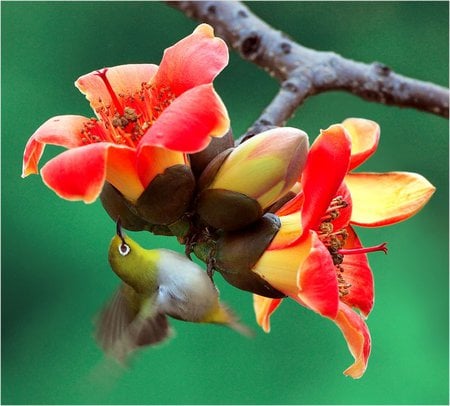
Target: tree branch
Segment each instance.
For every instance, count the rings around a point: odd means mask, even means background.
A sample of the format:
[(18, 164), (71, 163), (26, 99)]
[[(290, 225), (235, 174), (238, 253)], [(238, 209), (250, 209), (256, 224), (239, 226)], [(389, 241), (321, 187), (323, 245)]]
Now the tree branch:
[(238, 1), (168, 1), (169, 5), (182, 11), (189, 17), (206, 22), (214, 26), (216, 33), (220, 36), (244, 58), (253, 62), (263, 68), (281, 82), (281, 89), (259, 118), (247, 132), (248, 136), (258, 132), (261, 128), (272, 125), (283, 125), (286, 121), (303, 102), (309, 96), (332, 90), (341, 90), (350, 92), (366, 100), (403, 107), (410, 107), (449, 118), (449, 89), (431, 83), (413, 79), (395, 73), (389, 67), (377, 62), (366, 64), (347, 59), (333, 52), (316, 51), (305, 47), (291, 40), (283, 33), (274, 29), (257, 17), (245, 6)]

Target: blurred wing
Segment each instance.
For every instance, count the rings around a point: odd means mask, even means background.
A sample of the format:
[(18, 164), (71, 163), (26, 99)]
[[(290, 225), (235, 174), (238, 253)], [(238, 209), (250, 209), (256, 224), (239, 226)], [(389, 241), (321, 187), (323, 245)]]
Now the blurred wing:
[(144, 300), (132, 289), (124, 284), (116, 293), (101, 313), (96, 324), (96, 338), (98, 343), (105, 352), (121, 362), (124, 362), (131, 353), (139, 347), (156, 344), (169, 337), (171, 332), (166, 315), (156, 311), (154, 299), (150, 298)]

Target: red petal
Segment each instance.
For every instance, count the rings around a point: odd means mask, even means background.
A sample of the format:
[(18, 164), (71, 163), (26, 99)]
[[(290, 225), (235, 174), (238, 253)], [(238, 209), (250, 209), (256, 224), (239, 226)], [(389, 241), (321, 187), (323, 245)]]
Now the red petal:
[(177, 96), (189, 89), (199, 85), (211, 83), (217, 75), (228, 63), (228, 48), (223, 40), (214, 36), (212, 27), (206, 24), (200, 24), (192, 34), (181, 40), (171, 47), (165, 50), (158, 72), (153, 81), (156, 87), (161, 86), (169, 86), (171, 90)]
[(321, 218), (325, 213), (331, 201), (334, 197), (343, 180), (348, 168), (350, 157), (351, 144), (350, 139), (343, 126), (339, 125), (332, 125), (327, 129), (322, 131), (311, 147), (301, 181), (305, 198), (303, 206), (302, 219), (304, 229), (313, 228), (318, 226)]
[[(116, 187), (114, 174), (124, 178), (128, 184), (134, 182), (130, 172), (132, 167), (129, 163), (135, 152), (129, 148), (106, 143), (97, 143), (65, 151), (51, 160), (43, 167), (41, 172), (44, 183), (61, 197), (68, 200), (82, 200), (86, 203), (91, 203), (96, 200), (101, 191), (108, 172), (112, 171), (111, 181)], [(137, 174), (133, 177), (137, 180)]]
[(229, 125), (229, 118), (225, 107), (211, 85), (202, 85), (194, 88), (184, 93), (173, 101), (163, 112), (142, 138), (139, 144), (139, 148), (146, 146), (157, 146), (177, 151), (188, 153), (198, 152), (206, 147), (210, 141), (210, 136), (222, 136), (228, 131)]
[[(158, 69), (158, 65), (148, 64), (126, 64), (103, 69), (99, 71), (106, 71), (106, 78), (110, 85), (118, 100), (125, 100), (118, 95), (124, 95), (129, 96), (141, 90), (142, 83), (147, 83), (152, 79)], [(85, 94), (95, 112), (97, 108), (113, 104), (114, 102), (110, 91), (98, 71), (95, 71), (80, 77), (74, 84), (83, 94)]]
[(435, 190), (434, 186), (426, 179), (422, 176), (418, 174), (405, 172), (389, 172), (385, 173), (351, 173), (346, 176), (345, 181), (351, 192), (353, 204), (351, 222), (358, 225), (373, 227), (393, 224), (407, 219), (411, 217), (421, 210), (431, 197)]
[(355, 360), (355, 362), (348, 368), (344, 372), (344, 374), (356, 379), (361, 377), (364, 373), (366, 369), (371, 349), (371, 338), (367, 326), (360, 316), (343, 303), (340, 303), (339, 309), (335, 322), (341, 330), (347, 342), (350, 351)]
[(301, 303), (325, 317), (335, 318), (338, 310), (339, 298), (336, 273), (334, 264), (328, 250), (322, 243), (315, 232), (310, 231), (309, 239), (311, 246), (310, 253), (299, 269), (297, 275), (298, 297)]
[(351, 151), (351, 158), (349, 170), (351, 170), (358, 166), (368, 159), (376, 150), (378, 145), (380, 133), (380, 127), (376, 122), (369, 120), (358, 118), (350, 118), (341, 123), (344, 126), (351, 138), (351, 142), (352, 146)]
[(24, 177), (33, 173), (38, 173), (38, 164), (44, 150), (45, 144), (51, 144), (61, 146), (67, 148), (74, 148), (83, 145), (81, 132), (87, 123), (95, 126), (97, 132), (103, 133), (103, 129), (100, 125), (85, 117), (73, 115), (66, 115), (62, 116), (57, 116), (50, 119), (40, 126), (30, 138), (25, 148), (24, 155), (22, 176)]
[(276, 310), (281, 303), (283, 299), (273, 299), (253, 294), (253, 298), (254, 308), (255, 313), (257, 322), (267, 334), (270, 332), (270, 317), (272, 313)]
[[(345, 255), (342, 265), (344, 271), (342, 275), (346, 282), (350, 284), (349, 293), (341, 298), (342, 301), (351, 307), (355, 307), (360, 310), (364, 317), (367, 317), (373, 308), (374, 300), (374, 284), (372, 272), (366, 254), (354, 254), (350, 255)], [(360, 248), (362, 245), (355, 231), (349, 226), (347, 229), (348, 237), (344, 248)]]

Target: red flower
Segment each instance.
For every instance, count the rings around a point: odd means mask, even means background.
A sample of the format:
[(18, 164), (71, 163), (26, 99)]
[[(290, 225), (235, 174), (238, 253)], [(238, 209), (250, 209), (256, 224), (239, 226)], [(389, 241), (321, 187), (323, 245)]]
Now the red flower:
[(41, 175), (44, 182), (61, 197), (71, 200), (82, 200), (89, 204), (99, 196), (105, 181), (111, 182), (131, 203), (135, 201), (154, 177), (172, 165), (187, 163), (185, 154), (200, 151), (208, 145), (211, 136), (223, 136), (229, 128), (229, 120), (225, 106), (213, 88), (212, 81), (228, 62), (228, 51), (225, 43), (214, 35), (210, 25), (200, 24), (192, 34), (165, 50), (160, 66), (149, 64), (125, 65), (102, 69), (80, 77), (75, 84), (89, 101), (96, 114), (96, 119), (72, 115), (59, 116), (49, 119), (32, 136), (25, 147), (22, 176), (38, 173), (38, 164), (46, 144), (54, 144), (68, 149), (45, 164), (41, 170)]
[[(355, 361), (344, 373), (355, 378), (361, 377), (366, 369), (371, 347), (371, 341), (369, 331), (363, 319), (369, 315), (374, 303), (373, 278), (366, 254), (372, 251), (386, 251), (385, 243), (375, 247), (363, 248), (351, 224), (356, 224), (371, 227), (393, 224), (411, 217), (425, 205), (435, 190), (427, 180), (418, 174), (402, 172), (379, 173), (353, 173), (349, 172), (366, 160), (376, 149), (379, 137), (379, 126), (372, 121), (360, 119), (349, 119), (322, 132), (311, 147), (300, 181), (301, 191), (276, 213), (281, 220), (281, 228), (265, 252), (253, 268), (254, 272), (276, 289), (323, 316), (332, 319), (342, 331)], [(270, 329), (269, 318), (283, 300), (254, 295), (254, 306), (258, 322), (267, 333)]]

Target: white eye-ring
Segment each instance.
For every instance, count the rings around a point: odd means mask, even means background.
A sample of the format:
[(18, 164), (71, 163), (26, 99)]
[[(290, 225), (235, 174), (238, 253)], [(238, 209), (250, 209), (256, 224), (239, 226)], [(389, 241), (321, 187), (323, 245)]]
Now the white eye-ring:
[(121, 244), (120, 244), (118, 248), (119, 252), (122, 256), (126, 256), (130, 252), (130, 248), (127, 244), (123, 243)]

